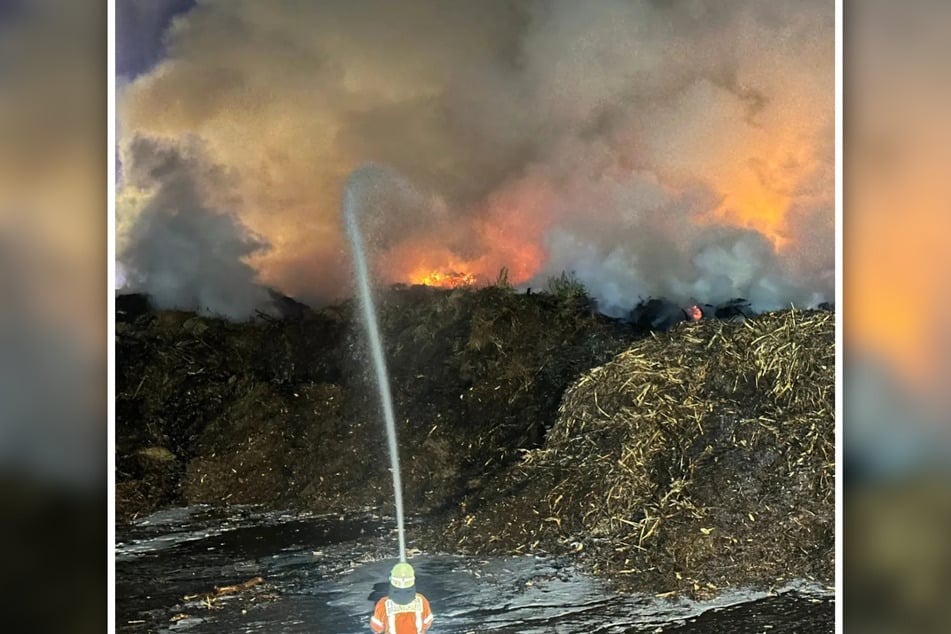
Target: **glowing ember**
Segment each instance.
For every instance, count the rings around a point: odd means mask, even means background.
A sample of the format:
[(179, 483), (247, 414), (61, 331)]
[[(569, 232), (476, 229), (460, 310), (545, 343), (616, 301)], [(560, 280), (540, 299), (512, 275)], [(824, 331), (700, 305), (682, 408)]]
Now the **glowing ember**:
[(476, 277), (468, 273), (451, 271), (445, 272), (438, 272), (434, 271), (414, 279), (414, 283), (430, 286), (446, 288), (455, 288), (475, 285)]
[(692, 305), (685, 310), (685, 311), (689, 321), (696, 321), (701, 319), (703, 315), (702, 311), (697, 305)]

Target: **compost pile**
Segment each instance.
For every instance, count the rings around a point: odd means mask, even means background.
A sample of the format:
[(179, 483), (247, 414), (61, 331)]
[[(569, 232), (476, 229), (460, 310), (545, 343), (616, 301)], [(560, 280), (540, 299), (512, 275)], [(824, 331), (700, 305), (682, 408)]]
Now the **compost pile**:
[[(116, 354), (116, 511), (119, 519), (130, 519), (167, 506), (199, 503), (261, 504), (274, 508), (302, 508), (320, 513), (371, 509), (391, 515), (393, 500), (385, 433), (362, 327), (350, 302), (315, 310), (295, 306), (295, 318), (265, 318), (236, 323), (184, 311), (154, 310), (142, 296), (117, 297)], [(426, 287), (395, 287), (381, 292), (378, 305), (397, 419), (405, 505), (414, 514), (455, 507), (464, 494), (479, 489), (486, 478), (516, 462), (524, 450), (539, 447), (556, 416), (560, 397), (580, 373), (608, 361), (639, 335), (627, 325), (594, 313), (586, 296), (564, 289), (528, 296), (501, 285), (477, 289), (438, 290)]]
[[(623, 587), (658, 592), (714, 593), (722, 587), (807, 578), (831, 581), (834, 559), (834, 313), (785, 311), (751, 317), (741, 322), (703, 319), (654, 334), (598, 314), (589, 298), (570, 280), (559, 280), (545, 293), (519, 294), (503, 283), (483, 288), (394, 287), (380, 293), (378, 307), (397, 420), (405, 506), (411, 515), (426, 518), (409, 532), (410, 546), (430, 551), (569, 555)], [(116, 350), (116, 514), (120, 522), (169, 506), (192, 504), (253, 504), (275, 509), (304, 509), (320, 513), (394, 512), (385, 434), (362, 327), (351, 302), (316, 310), (286, 302), (293, 314), (237, 323), (184, 311), (155, 310), (140, 296), (117, 297)]]
[(621, 588), (705, 594), (735, 584), (775, 584), (804, 577), (830, 583), (834, 570), (834, 313), (785, 311), (757, 316), (742, 323), (711, 320), (680, 324), (670, 331), (641, 339), (608, 363), (584, 374), (566, 393), (543, 447), (525, 452), (522, 461), (463, 503), (463, 510), (436, 539), (443, 547), (476, 552), (575, 553), (594, 571), (615, 578)]

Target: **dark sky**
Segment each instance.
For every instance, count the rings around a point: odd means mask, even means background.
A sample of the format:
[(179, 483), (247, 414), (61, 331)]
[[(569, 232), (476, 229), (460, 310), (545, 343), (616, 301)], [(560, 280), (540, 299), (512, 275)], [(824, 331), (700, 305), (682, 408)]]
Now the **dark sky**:
[(160, 60), (163, 50), (162, 36), (174, 16), (187, 12), (196, 5), (196, 0), (116, 0), (116, 59), (117, 73), (120, 77), (133, 78), (149, 70)]

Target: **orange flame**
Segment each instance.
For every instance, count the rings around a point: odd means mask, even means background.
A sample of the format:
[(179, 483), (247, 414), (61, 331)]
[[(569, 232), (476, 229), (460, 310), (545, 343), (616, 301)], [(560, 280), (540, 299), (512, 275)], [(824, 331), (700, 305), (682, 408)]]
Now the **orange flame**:
[[(548, 210), (551, 193), (550, 186), (543, 181), (520, 180), (492, 195), (481, 208), (473, 212), (474, 220), (466, 223), (436, 223), (427, 231), (395, 246), (381, 257), (377, 269), (389, 283), (411, 283), (446, 288), (457, 288), (493, 283), (505, 268), (507, 282), (514, 285), (525, 283), (538, 273), (545, 262), (547, 255), (542, 247), (544, 232), (549, 222)], [(461, 258), (459, 251), (467, 252)]]
[(416, 274), (410, 276), (410, 283), (443, 288), (456, 288), (474, 286), (478, 278), (470, 273), (454, 271), (449, 271), (443, 272), (437, 271), (433, 271), (428, 273)]

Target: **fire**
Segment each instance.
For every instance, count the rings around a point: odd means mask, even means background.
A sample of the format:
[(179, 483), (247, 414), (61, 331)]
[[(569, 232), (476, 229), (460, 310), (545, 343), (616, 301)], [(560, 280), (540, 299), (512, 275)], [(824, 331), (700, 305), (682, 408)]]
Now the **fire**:
[(411, 283), (444, 288), (455, 288), (473, 286), (477, 281), (477, 277), (470, 273), (455, 271), (449, 271), (443, 272), (437, 271), (433, 271), (428, 273), (411, 276)]
[(543, 236), (550, 221), (548, 213), (553, 195), (551, 185), (540, 180), (520, 179), (492, 195), (477, 208), (470, 210), (468, 222), (444, 221), (427, 225), (426, 230), (394, 246), (379, 256), (377, 270), (385, 282), (417, 284), (445, 288), (467, 287), (494, 283), (504, 271), (505, 282), (515, 286), (529, 282), (543, 266), (547, 257)]

